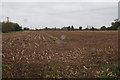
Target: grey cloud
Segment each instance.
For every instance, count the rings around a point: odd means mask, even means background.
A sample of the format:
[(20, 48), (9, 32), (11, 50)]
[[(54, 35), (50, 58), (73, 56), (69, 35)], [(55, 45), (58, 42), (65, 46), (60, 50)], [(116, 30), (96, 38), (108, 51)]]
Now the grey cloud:
[(95, 2), (89, 2), (79, 3), (81, 2), (75, 3), (65, 3), (61, 2), (57, 3), (47, 2), (28, 2), (10, 2), (4, 2), (3, 5), (3, 19), (4, 21), (6, 16), (10, 16), (11, 20), (12, 21), (17, 22), (23, 26), (27, 26), (31, 28), (42, 28), (46, 26), (55, 27), (61, 27), (69, 25), (75, 25), (76, 27), (83, 26), (92, 25), (97, 27), (101, 27), (101, 25), (104, 25), (109, 26), (111, 22), (112, 21), (118, 17), (117, 14), (117, 3), (111, 2), (110, 3), (108, 2), (101, 3)]

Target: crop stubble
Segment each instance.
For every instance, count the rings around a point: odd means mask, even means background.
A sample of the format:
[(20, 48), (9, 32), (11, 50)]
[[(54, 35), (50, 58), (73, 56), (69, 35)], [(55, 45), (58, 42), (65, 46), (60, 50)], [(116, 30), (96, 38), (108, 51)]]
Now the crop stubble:
[[(2, 58), (3, 64), (6, 68), (3, 68), (3, 77), (18, 78), (24, 77), (25, 78), (34, 78), (38, 77), (49, 78), (74, 78), (72, 77), (79, 78), (89, 78), (98, 77), (98, 75), (103, 71), (98, 68), (102, 65), (104, 65), (109, 64), (113, 66), (116, 65), (114, 61), (117, 61), (118, 51), (118, 32), (116, 31), (24, 31), (22, 32), (17, 32), (2, 34), (2, 40), (3, 38), (2, 45)], [(110, 67), (109, 70), (111, 70)]]

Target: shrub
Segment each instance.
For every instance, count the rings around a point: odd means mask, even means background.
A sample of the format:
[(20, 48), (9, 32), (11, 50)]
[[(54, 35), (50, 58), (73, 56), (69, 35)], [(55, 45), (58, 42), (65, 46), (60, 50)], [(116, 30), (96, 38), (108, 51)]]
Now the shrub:
[[(2, 26), (0, 28), (2, 31), (4, 33), (15, 31), (21, 31), (22, 29), (23, 28), (16, 23), (8, 22), (0, 22)], [(2, 28), (3, 29), (1, 29), (1, 28)]]

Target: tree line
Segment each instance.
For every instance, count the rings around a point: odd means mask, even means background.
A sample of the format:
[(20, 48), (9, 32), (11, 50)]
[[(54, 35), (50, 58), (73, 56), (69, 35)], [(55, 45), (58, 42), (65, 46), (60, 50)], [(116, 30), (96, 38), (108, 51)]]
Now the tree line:
[(110, 27), (103, 26), (98, 29), (92, 26), (87, 26), (87, 28), (83, 29), (83, 27), (81, 25), (78, 29), (74, 28), (73, 24), (72, 26), (64, 27), (60, 28), (62, 29), (56, 28), (51, 28), (45, 27), (44, 30), (119, 30), (120, 28), (120, 21), (114, 21), (116, 22), (112, 22)]
[[(42, 29), (34, 29), (37, 30), (119, 30), (120, 28), (120, 21), (116, 20), (118, 21), (112, 22), (110, 27), (103, 26), (98, 29), (92, 26), (87, 26), (87, 28), (83, 29), (83, 27), (81, 26), (76, 29), (76, 27), (75, 29), (73, 25), (66, 27), (58, 28), (54, 27), (56, 28), (50, 28), (46, 27)], [(8, 22), (0, 22), (0, 31), (1, 29), (3, 33), (6, 33), (16, 31), (30, 30), (32, 30), (30, 28), (26, 27), (25, 26), (22, 30), (22, 25), (21, 27), (18, 23)]]

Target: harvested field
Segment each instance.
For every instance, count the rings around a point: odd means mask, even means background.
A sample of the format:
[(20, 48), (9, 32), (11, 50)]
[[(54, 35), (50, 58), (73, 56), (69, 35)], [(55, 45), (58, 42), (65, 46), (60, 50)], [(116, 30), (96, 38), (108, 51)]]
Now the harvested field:
[[(2, 34), (2, 40), (3, 38), (2, 45), (2, 53), (3, 73), (3, 78), (53, 78), (89, 78), (110, 77), (117, 77), (117, 74), (112, 74), (113, 68), (117, 65), (118, 47), (118, 32), (116, 31), (24, 31), (22, 32), (18, 32), (8, 33)], [(103, 75), (106, 73), (108, 75)]]

